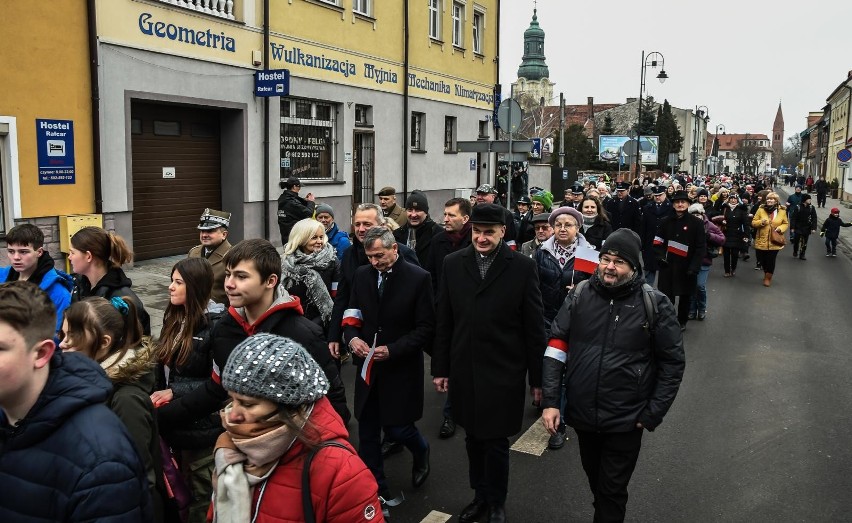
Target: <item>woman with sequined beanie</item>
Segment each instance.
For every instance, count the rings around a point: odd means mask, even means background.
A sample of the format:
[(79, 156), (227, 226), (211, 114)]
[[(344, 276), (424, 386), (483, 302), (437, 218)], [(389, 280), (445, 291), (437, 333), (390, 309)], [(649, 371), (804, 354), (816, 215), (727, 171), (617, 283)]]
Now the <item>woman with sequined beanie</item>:
[[(308, 481), (315, 520), (333, 522), (384, 521), (374, 478), (348, 441), (348, 431), (326, 397), (329, 385), (323, 370), (303, 347), (291, 339), (265, 333), (248, 337), (233, 350), (222, 373), (222, 385), (233, 401), (220, 413), (225, 431), (216, 442), (214, 454), (215, 467), (214, 478), (213, 521), (219, 523), (307, 521), (302, 499), (303, 483), (303, 467), (307, 456), (312, 456)], [(325, 446), (322, 442), (334, 442), (338, 446)]]

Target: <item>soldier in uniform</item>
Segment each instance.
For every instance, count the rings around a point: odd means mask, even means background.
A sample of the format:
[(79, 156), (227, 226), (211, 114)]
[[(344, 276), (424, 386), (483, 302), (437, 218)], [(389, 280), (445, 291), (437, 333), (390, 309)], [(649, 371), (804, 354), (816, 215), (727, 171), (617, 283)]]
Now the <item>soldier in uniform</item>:
[(224, 289), (225, 266), (223, 260), (226, 253), (230, 250), (231, 246), (227, 239), (231, 213), (206, 208), (200, 218), (200, 222), (197, 228), (200, 232), (201, 245), (192, 248), (188, 253), (188, 257), (204, 257), (209, 261), (212, 267), (214, 276), (214, 284), (211, 297), (215, 302), (229, 306), (229, 301)]

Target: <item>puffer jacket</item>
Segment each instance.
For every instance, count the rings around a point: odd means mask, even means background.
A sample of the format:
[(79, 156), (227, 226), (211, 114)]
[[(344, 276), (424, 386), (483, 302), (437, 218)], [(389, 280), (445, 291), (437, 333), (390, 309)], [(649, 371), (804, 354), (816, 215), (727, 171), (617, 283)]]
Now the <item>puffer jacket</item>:
[(551, 327), (551, 338), (545, 353), (543, 368), (543, 408), (558, 407), (562, 374), (565, 368), (564, 386), (566, 394), (565, 415), (567, 424), (579, 430), (599, 432), (627, 432), (635, 429), (638, 421), (647, 429), (653, 430), (662, 423), (677, 394), (685, 367), (682, 335), (673, 306), (667, 297), (657, 290), (653, 291), (657, 306), (655, 326), (649, 331), (642, 286), (644, 281), (640, 271), (636, 271), (635, 278), (615, 288), (605, 288), (596, 275), (591, 278), (584, 291), (574, 301), (573, 294), (565, 301)]
[[(783, 246), (774, 244), (770, 242), (770, 231), (776, 228), (780, 229), (780, 233), (783, 234), (788, 230), (789, 224), (786, 210), (779, 206), (775, 207), (774, 217), (766, 210), (765, 206), (761, 205), (754, 215), (752, 222), (752, 226), (755, 230), (755, 239), (754, 246), (756, 250), (781, 250)], [(763, 219), (771, 222), (764, 226), (762, 224)]]
[(51, 359), (49, 377), (36, 403), (16, 426), (10, 426), (0, 410), (0, 521), (22, 523), (54, 521), (145, 522), (153, 521), (152, 504), (144, 469), (127, 428), (105, 404), (112, 389), (112, 384), (97, 363), (81, 354), (56, 351)]
[(325, 232), (327, 233), (328, 241), (335, 249), (338, 260), (342, 262), (344, 253), (351, 245), (351, 241), (348, 235), (343, 231), (341, 231), (336, 223), (333, 223), (332, 228)]
[(716, 225), (704, 215), (703, 219), (706, 237), (707, 250), (706, 248), (702, 260), (702, 266), (712, 266), (712, 259), (709, 255), (711, 247), (721, 247), (725, 242), (725, 237), (720, 228)]
[[(564, 266), (560, 269), (555, 250), (555, 235), (544, 242), (534, 255), (539, 275), (539, 285), (542, 297), (545, 328), (549, 337), (549, 327), (563, 303), (568, 293), (567, 287), (589, 278), (591, 274), (574, 270), (574, 256), (568, 259)], [(578, 247), (592, 248), (582, 234), (578, 233)]]
[[(315, 439), (319, 441), (333, 440), (344, 445), (348, 448), (326, 447), (317, 451), (312, 460), (310, 470), (310, 490), (316, 521), (335, 523), (380, 522), (384, 521), (378, 496), (376, 480), (347, 439), (349, 435), (327, 398), (321, 398), (314, 406), (308, 421), (320, 432)], [(302, 479), (303, 467), (308, 448), (298, 439), (283, 456), (267, 481), (264, 489), (255, 488), (251, 504), (253, 521), (261, 523), (305, 522), (302, 499)]]
[[(163, 364), (158, 365), (158, 381), (157, 390), (171, 388), (173, 395), (173, 401), (189, 394), (196, 389), (204, 386), (205, 382), (210, 379), (213, 363), (211, 331), (221, 317), (221, 313), (209, 312), (205, 314), (206, 322), (193, 335), (193, 346), (188, 359), (182, 366), (170, 365), (169, 382), (165, 383), (165, 374)], [(218, 413), (211, 413), (210, 415), (193, 421), (174, 425), (160, 424), (160, 433), (172, 448), (183, 450), (208, 449), (212, 447), (219, 435), (223, 431)]]
[(290, 233), (295, 223), (303, 219), (312, 217), (315, 209), (315, 203), (299, 197), (297, 193), (286, 188), (279, 197), (277, 203), (277, 218), (282, 244), (286, 244), (289, 238)]
[[(64, 311), (71, 303), (71, 292), (74, 286), (74, 279), (65, 272), (55, 269), (53, 258), (45, 251), (39, 258), (36, 269), (28, 281), (35, 283), (48, 294), (56, 309), (57, 321), (55, 331), (58, 333), (62, 326)], [(0, 268), (0, 282), (16, 281), (20, 275), (10, 266)]]

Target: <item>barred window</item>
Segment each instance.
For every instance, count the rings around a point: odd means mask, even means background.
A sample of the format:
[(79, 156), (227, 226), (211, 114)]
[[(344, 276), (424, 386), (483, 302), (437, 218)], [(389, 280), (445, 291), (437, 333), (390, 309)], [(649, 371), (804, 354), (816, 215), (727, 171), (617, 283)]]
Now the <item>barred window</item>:
[(337, 138), (336, 116), (338, 108), (335, 104), (305, 99), (281, 99), (281, 124), (280, 147), (281, 155), (280, 176), (282, 180), (292, 176), (305, 180), (337, 180), (336, 146)]

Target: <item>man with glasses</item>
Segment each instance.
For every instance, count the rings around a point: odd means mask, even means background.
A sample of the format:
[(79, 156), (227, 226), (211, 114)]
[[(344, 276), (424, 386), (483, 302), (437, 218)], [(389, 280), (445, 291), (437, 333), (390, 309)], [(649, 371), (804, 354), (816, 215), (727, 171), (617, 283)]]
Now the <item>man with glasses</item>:
[(554, 234), (549, 222), (550, 212), (545, 212), (534, 215), (532, 222), (535, 234), (535, 238), (523, 244), (521, 248), (521, 252), (524, 256), (533, 257), (537, 249)]
[[(605, 241), (596, 272), (588, 282), (575, 287), (564, 302), (551, 326), (551, 337), (544, 355), (542, 386), (542, 420), (549, 433), (555, 434), (560, 424), (559, 399), (565, 389), (565, 422), (577, 432), (581, 461), (594, 497), (594, 521), (621, 521), (625, 519), (628, 484), (637, 462), (644, 430), (652, 431), (659, 426), (676, 397), (685, 367), (682, 336), (672, 304), (664, 294), (644, 286), (641, 262), (641, 241), (635, 232), (623, 228), (613, 232)], [(649, 312), (646, 298), (653, 300), (653, 314)]]

